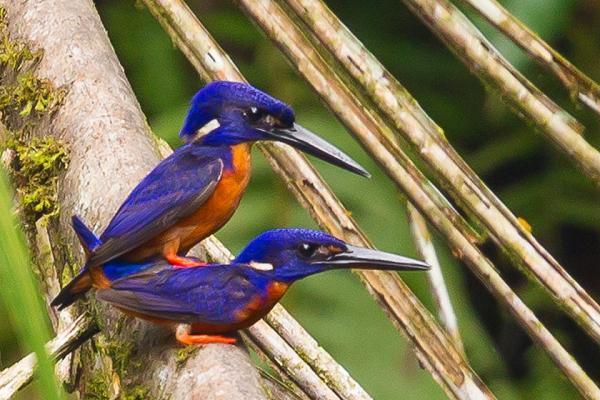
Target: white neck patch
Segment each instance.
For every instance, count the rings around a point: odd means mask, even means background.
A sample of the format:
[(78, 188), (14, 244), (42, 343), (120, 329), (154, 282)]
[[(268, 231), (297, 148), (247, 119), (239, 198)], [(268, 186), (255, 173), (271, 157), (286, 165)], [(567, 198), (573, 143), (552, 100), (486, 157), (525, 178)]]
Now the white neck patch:
[(251, 267), (254, 269), (262, 271), (270, 271), (274, 269), (273, 264), (267, 263), (255, 262), (253, 261), (249, 263), (250, 267)]
[(210, 121), (197, 131), (197, 133), (196, 137), (201, 137), (207, 134), (213, 130), (218, 128), (221, 126), (220, 125), (217, 119), (214, 119)]

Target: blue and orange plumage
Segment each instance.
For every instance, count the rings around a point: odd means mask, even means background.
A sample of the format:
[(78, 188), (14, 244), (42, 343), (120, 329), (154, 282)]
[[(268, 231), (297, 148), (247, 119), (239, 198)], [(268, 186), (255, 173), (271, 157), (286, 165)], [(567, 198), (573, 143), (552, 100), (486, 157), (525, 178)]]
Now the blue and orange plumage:
[(107, 284), (97, 289), (97, 297), (112, 304), (126, 313), (158, 323), (176, 327), (177, 339), (184, 343), (233, 343), (235, 339), (222, 335), (250, 326), (270, 311), (286, 292), (292, 283), (307, 276), (337, 268), (358, 268), (392, 270), (423, 270), (428, 268), (423, 262), (400, 256), (350, 245), (323, 232), (301, 229), (280, 229), (266, 232), (256, 238), (229, 264), (210, 264), (201, 268), (176, 268), (160, 257), (143, 263), (131, 263), (124, 261), (111, 261), (102, 267), (103, 278)]
[[(291, 145), (341, 167), (362, 175), (369, 175), (363, 168), (339, 150), (295, 123), (293, 110), (284, 103), (247, 84), (234, 82), (213, 82), (202, 89), (194, 97), (179, 136), (187, 143), (164, 160), (137, 185), (121, 206), (93, 248), (89, 250), (87, 262), (77, 280), (61, 291), (52, 304), (61, 308), (69, 305), (93, 285), (101, 286), (103, 282), (97, 268), (105, 263), (117, 259), (138, 262), (160, 254), (172, 264), (184, 267), (202, 265), (200, 261), (183, 257), (191, 247), (219, 229), (229, 220), (237, 207), (250, 179), (251, 165), (250, 149), (253, 142), (259, 140), (277, 140)], [(197, 140), (193, 140), (197, 131), (212, 120), (217, 120), (219, 126)]]

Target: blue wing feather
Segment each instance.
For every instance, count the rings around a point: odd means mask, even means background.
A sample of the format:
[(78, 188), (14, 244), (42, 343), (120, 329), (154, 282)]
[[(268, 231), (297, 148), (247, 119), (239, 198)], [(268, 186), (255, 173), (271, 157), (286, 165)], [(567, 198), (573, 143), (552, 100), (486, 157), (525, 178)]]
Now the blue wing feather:
[(241, 309), (257, 294), (261, 293), (260, 285), (248, 274), (253, 272), (236, 264), (222, 265), (213, 265), (200, 268), (176, 269), (164, 264), (113, 282), (110, 289), (99, 290), (97, 295), (100, 299), (111, 303), (119, 307), (153, 317), (188, 323), (199, 322), (213, 324), (231, 324), (236, 322), (236, 312)]
[(199, 147), (192, 144), (183, 146), (163, 161), (140, 182), (133, 190), (117, 212), (100, 238), (102, 244), (93, 251), (87, 265), (91, 267), (103, 264), (134, 249), (175, 224), (199, 208), (213, 192), (222, 174), (226, 149)]

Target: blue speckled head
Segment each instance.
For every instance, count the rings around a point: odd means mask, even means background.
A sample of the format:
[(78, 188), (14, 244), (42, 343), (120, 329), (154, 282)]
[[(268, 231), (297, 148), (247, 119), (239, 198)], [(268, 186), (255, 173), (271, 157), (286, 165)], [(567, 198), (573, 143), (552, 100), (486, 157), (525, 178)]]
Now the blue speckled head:
[(306, 229), (294, 228), (277, 229), (264, 232), (251, 241), (245, 249), (241, 252), (234, 262), (243, 263), (249, 263), (253, 262), (269, 264), (275, 266), (269, 273), (273, 278), (284, 281), (292, 281), (324, 270), (323, 266), (310, 263), (319, 255), (309, 253), (316, 249), (333, 249), (338, 252), (344, 251), (348, 248), (344, 242), (324, 232)]
[(206, 146), (220, 147), (261, 140), (282, 142), (306, 153), (311, 154), (325, 161), (363, 176), (370, 176), (365, 169), (336, 147), (296, 123), (294, 113), (288, 105), (245, 83), (221, 81), (215, 81), (207, 85), (194, 96), (184, 123), (179, 135), (185, 142), (193, 141), (198, 130), (216, 119), (219, 126), (196, 140), (194, 143)]
[(239, 124), (244, 122), (243, 116), (253, 111), (258, 111), (273, 117), (283, 126), (290, 127), (294, 122), (294, 113), (290, 106), (246, 83), (225, 81), (215, 81), (208, 84), (203, 88), (192, 98), (189, 111), (179, 135), (186, 142), (192, 139), (198, 130), (215, 118), (221, 126), (229, 124)]
[(307, 243), (316, 245), (331, 246), (337, 247), (343, 250), (346, 249), (346, 244), (341, 240), (321, 231), (298, 228), (287, 228), (283, 229), (276, 229), (267, 231), (254, 238), (238, 256), (236, 262), (244, 263), (252, 261), (274, 263), (282, 263), (289, 250), (296, 251), (303, 244)]
[(289, 228), (272, 230), (263, 233), (250, 242), (235, 260), (236, 263), (247, 264), (257, 263), (266, 264), (266, 271), (262, 274), (272, 279), (287, 282), (291, 282), (324, 271), (334, 269), (348, 269), (352, 268), (390, 270), (425, 270), (429, 268), (424, 262), (401, 256), (376, 250), (349, 245), (343, 241), (323, 232), (307, 229)]

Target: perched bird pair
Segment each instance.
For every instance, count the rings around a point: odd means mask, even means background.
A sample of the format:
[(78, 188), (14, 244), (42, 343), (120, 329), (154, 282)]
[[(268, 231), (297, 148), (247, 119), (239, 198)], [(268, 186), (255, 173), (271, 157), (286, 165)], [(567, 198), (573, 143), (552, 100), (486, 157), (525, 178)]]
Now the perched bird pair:
[[(334, 268), (361, 268), (403, 270), (428, 268), (423, 262), (381, 252), (351, 246), (322, 232), (299, 229), (271, 230), (254, 239), (232, 263), (226, 265), (210, 264), (184, 256), (190, 248), (223, 226), (234, 213), (249, 181), (251, 165), (250, 148), (253, 142), (261, 140), (281, 141), (347, 170), (365, 176), (369, 175), (361, 166), (337, 148), (295, 123), (294, 113), (289, 106), (249, 85), (235, 82), (213, 82), (204, 87), (194, 97), (179, 136), (187, 143), (163, 161), (135, 187), (99, 238), (74, 216), (73, 226), (86, 252), (87, 260), (82, 270), (55, 298), (51, 304), (63, 309), (93, 287), (98, 288), (97, 296), (130, 314), (156, 322), (179, 326), (176, 332), (178, 340), (184, 343), (235, 342), (232, 338), (217, 335), (249, 326), (266, 314), (281, 298), (291, 283), (306, 276)], [(218, 126), (200, 138), (195, 137), (198, 130), (214, 120)]]

